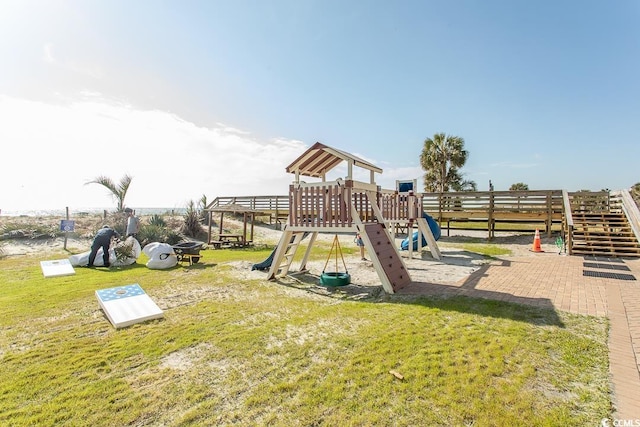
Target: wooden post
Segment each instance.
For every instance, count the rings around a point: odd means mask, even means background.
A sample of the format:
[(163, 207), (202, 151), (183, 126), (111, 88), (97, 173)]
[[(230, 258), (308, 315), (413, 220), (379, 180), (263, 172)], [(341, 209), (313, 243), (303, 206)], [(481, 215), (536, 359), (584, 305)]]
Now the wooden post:
[[(63, 247), (65, 251), (67, 248), (67, 243), (68, 233), (65, 229), (64, 245)], [(66, 220), (69, 220), (69, 209), (70, 208), (66, 207)]]
[(488, 222), (488, 240), (492, 240), (494, 236), (495, 229), (493, 224), (494, 208), (494, 196), (493, 191), (490, 191), (489, 197), (490, 197), (489, 203)]
[(247, 212), (244, 212), (243, 215), (243, 229), (242, 246), (244, 247), (246, 246), (247, 236)]
[(212, 230), (212, 220), (213, 212), (209, 210), (208, 232), (208, 244), (211, 244)]
[(552, 232), (552, 217), (553, 213), (552, 196), (552, 192), (550, 191), (546, 193), (547, 215), (546, 224), (547, 232), (547, 236), (551, 238)]
[(251, 235), (251, 239), (252, 243), (255, 239), (254, 238), (254, 230), (255, 214), (253, 211), (251, 214), (251, 226), (250, 231)]

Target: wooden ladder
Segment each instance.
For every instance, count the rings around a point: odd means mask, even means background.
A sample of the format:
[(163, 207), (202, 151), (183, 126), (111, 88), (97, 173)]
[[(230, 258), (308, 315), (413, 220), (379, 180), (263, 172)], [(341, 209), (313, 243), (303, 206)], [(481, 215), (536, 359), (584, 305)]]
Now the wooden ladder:
[(301, 231), (284, 231), (278, 244), (267, 278), (267, 280), (270, 280), (287, 275), (301, 241), (305, 236), (306, 233)]

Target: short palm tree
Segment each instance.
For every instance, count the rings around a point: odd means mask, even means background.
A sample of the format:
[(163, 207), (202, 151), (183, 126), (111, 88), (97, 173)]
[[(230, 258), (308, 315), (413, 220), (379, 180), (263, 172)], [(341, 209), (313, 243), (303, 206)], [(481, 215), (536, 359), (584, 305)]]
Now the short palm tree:
[(108, 189), (113, 197), (117, 200), (117, 211), (122, 212), (124, 208), (124, 202), (125, 198), (133, 177), (127, 174), (123, 176), (117, 186), (112, 179), (108, 177), (104, 176), (100, 176), (84, 184), (90, 184), (92, 183), (101, 185)]
[(464, 191), (473, 192), (477, 191), (477, 185), (475, 181), (467, 180), (461, 180), (463, 181), (458, 181), (454, 182), (451, 186), (453, 190), (458, 191)]
[(463, 182), (461, 174), (459, 170), (466, 163), (468, 156), (468, 152), (464, 148), (464, 139), (460, 137), (438, 133), (431, 138), (425, 139), (423, 149), (420, 158), (421, 165), (425, 172), (424, 179), (425, 191), (431, 192), (435, 191), (442, 192), (448, 191), (452, 188), (461, 186)]
[(511, 185), (509, 189), (511, 191), (525, 191), (529, 190), (529, 188), (527, 184), (520, 182), (519, 182)]

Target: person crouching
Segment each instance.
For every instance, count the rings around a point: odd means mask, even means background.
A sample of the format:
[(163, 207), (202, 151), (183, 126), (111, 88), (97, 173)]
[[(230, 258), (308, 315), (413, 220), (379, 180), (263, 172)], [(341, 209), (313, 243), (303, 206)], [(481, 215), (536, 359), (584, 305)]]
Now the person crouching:
[(94, 262), (99, 248), (103, 248), (103, 259), (105, 268), (110, 266), (109, 257), (109, 252), (111, 241), (113, 237), (120, 238), (119, 233), (107, 225), (105, 225), (97, 232), (92, 244), (88, 262), (88, 267), (93, 267)]

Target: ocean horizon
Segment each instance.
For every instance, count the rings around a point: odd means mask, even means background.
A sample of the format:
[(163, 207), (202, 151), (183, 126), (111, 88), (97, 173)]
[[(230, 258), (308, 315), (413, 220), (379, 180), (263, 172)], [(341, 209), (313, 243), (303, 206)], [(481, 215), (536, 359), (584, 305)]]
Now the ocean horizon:
[[(24, 216), (31, 217), (36, 217), (49, 216), (62, 217), (66, 216), (66, 208), (61, 208), (57, 209), (32, 209), (10, 210), (0, 209), (0, 216), (7, 217), (20, 217)], [(181, 215), (186, 212), (186, 208), (166, 207), (150, 207), (145, 208), (138, 208), (134, 209), (137, 215), (164, 215), (166, 214)], [(77, 208), (69, 207), (69, 217), (99, 214), (103, 214), (105, 211), (110, 212), (114, 212), (117, 210), (113, 207), (93, 208)]]

